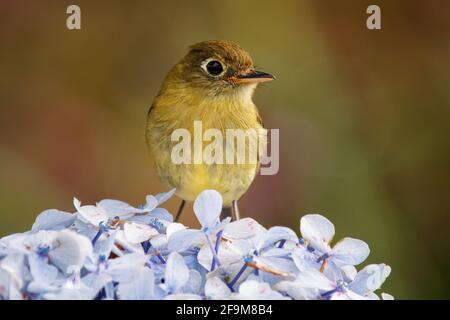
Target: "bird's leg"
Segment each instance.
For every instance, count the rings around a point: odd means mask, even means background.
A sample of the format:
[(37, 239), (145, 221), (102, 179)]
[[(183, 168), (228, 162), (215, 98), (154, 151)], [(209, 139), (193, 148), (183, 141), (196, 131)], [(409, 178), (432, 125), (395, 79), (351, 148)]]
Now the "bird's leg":
[(220, 218), (222, 220), (228, 217), (232, 217), (232, 209), (229, 207), (223, 207), (222, 210)]
[(186, 203), (186, 201), (184, 200), (182, 200), (178, 210), (177, 213), (176, 217), (174, 221), (174, 222), (178, 222), (182, 212)]
[(235, 221), (239, 220), (240, 218), (239, 210), (237, 200), (233, 200), (235, 201), (232, 201), (232, 219)]

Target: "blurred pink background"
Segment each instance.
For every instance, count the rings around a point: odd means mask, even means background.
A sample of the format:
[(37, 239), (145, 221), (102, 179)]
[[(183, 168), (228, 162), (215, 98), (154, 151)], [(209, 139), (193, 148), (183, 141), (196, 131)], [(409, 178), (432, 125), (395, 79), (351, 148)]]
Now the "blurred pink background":
[[(446, 1), (376, 1), (382, 11), (382, 31), (370, 31), (365, 26), (368, 1), (184, 1), (155, 2), (151, 1), (22, 1), (2, 0), (0, 9), (0, 236), (29, 229), (38, 213), (50, 207), (74, 212), (71, 199), (75, 196), (85, 203), (94, 203), (104, 198), (116, 198), (135, 204), (143, 203), (145, 195), (166, 191), (158, 181), (152, 160), (147, 154), (144, 142), (144, 130), (146, 113), (166, 73), (185, 53), (189, 44), (208, 39), (224, 39), (236, 42), (249, 51), (260, 68), (276, 75), (277, 80), (259, 88), (255, 97), (267, 128), (280, 128), (280, 173), (275, 176), (259, 176), (241, 202), (243, 216), (252, 216), (266, 226), (286, 225), (297, 231), (300, 217), (308, 213), (321, 213), (334, 222), (337, 230), (336, 239), (349, 236), (366, 240), (373, 251), (367, 263), (384, 262), (392, 266), (393, 271), (384, 289), (398, 298), (450, 298), (450, 239), (449, 235), (450, 213), (450, 89), (450, 3)], [(67, 5), (76, 3), (82, 8), (82, 31), (68, 31), (65, 25)], [(196, 226), (190, 207), (181, 221)], [(174, 213), (180, 200), (174, 198), (165, 206)]]

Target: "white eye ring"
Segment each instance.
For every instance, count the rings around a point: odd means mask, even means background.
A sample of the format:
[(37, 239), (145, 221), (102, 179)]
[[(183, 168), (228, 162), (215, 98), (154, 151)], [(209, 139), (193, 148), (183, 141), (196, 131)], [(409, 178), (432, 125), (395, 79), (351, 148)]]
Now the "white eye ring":
[[(227, 67), (220, 59), (214, 58), (209, 58), (203, 61), (202, 62), (200, 66), (209, 76), (218, 77), (222, 75), (227, 71)], [(222, 72), (221, 72), (218, 74), (213, 74), (209, 72), (207, 66), (211, 61), (215, 61), (219, 62), (222, 68)]]

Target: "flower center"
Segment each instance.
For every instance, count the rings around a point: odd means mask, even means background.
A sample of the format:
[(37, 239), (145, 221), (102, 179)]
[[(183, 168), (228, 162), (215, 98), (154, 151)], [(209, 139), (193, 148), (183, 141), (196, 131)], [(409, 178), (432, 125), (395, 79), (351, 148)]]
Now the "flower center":
[(39, 246), (37, 249), (37, 254), (41, 257), (48, 257), (49, 252), (50, 250), (50, 246), (46, 245), (44, 246)]

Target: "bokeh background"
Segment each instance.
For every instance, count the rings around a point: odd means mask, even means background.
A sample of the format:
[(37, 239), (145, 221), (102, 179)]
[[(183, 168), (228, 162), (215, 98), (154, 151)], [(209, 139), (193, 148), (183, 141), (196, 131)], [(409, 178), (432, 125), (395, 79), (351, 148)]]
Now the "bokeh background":
[[(254, 217), (266, 226), (286, 225), (298, 231), (299, 218), (306, 213), (321, 213), (335, 223), (337, 237), (350, 236), (366, 240), (373, 251), (367, 263), (386, 262), (394, 269), (383, 289), (400, 299), (419, 298), (450, 298), (450, 1), (421, 1), (255, 1), (53, 1), (0, 0), (0, 236), (29, 229), (36, 215), (46, 208), (57, 208), (73, 212), (72, 197), (76, 196), (84, 203), (94, 203), (104, 198), (116, 198), (135, 204), (141, 203), (146, 195), (164, 191), (144, 144), (144, 129), (146, 113), (167, 71), (183, 55), (190, 44), (207, 39), (227, 39), (238, 43), (250, 52), (261, 69), (276, 75), (278, 79), (258, 89), (255, 98), (267, 128), (280, 128), (281, 162), (279, 175), (259, 177), (240, 203), (243, 215)], [(67, 5), (79, 4), (82, 12), (82, 31), (68, 31), (65, 25)], [(378, 4), (382, 11), (382, 31), (370, 31), (365, 27), (368, 4)], [(175, 212), (179, 199), (173, 199), (165, 206)], [(181, 221), (195, 225), (191, 210)]]

